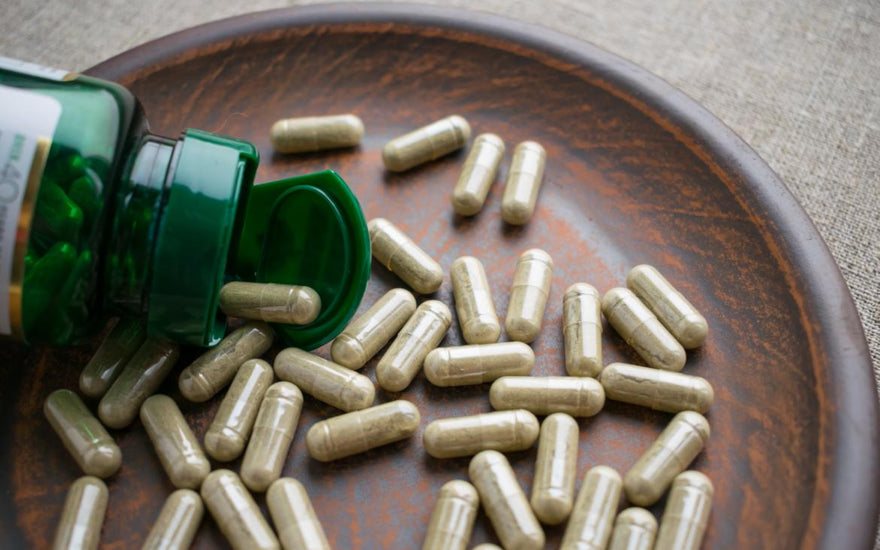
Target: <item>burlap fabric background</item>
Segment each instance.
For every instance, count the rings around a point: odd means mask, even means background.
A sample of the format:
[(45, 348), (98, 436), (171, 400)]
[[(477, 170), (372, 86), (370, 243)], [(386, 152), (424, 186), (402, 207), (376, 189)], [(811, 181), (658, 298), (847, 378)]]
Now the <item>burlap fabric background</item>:
[[(588, 41), (636, 63), (669, 81), (706, 107), (748, 142), (787, 184), (818, 227), (843, 272), (861, 316), (878, 376), (880, 368), (880, 180), (880, 1), (768, 0), (589, 0), (506, 1), (502, 0), (455, 0), (437, 3), (490, 12), (555, 29)], [(236, 3), (201, 0), (98, 0), (86, 1), (6, 0), (0, 11), (0, 54), (71, 70), (81, 70), (148, 40), (208, 21), (246, 12), (312, 2), (257, 0)]]

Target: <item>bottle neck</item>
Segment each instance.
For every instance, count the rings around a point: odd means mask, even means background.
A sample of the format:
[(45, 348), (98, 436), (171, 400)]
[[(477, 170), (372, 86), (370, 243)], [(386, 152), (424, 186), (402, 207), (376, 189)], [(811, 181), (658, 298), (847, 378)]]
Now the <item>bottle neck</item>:
[(179, 141), (145, 133), (134, 148), (128, 164), (124, 170), (116, 198), (115, 210), (105, 267), (106, 281), (106, 298), (110, 307), (119, 313), (130, 315), (142, 315), (146, 309), (156, 239), (163, 208), (167, 202), (173, 174), (172, 168)]

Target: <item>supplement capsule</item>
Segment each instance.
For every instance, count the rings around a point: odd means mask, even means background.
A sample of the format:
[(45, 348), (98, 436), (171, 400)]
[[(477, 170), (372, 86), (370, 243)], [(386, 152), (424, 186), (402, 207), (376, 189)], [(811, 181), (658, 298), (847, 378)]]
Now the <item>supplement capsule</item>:
[(473, 455), (485, 450), (495, 450), (505, 452), (525, 450), (533, 445), (539, 434), (539, 424), (537, 418), (531, 413), (525, 410), (511, 410), (435, 420), (426, 427), (423, 436), (423, 442), (426, 452), (434, 458), (452, 458)]
[(301, 412), (303, 403), (302, 393), (294, 384), (287, 382), (277, 382), (268, 388), (259, 409), (250, 439), (241, 466), (241, 479), (250, 490), (256, 492), (265, 491), (271, 483), (279, 478), (293, 438)]
[(481, 503), (495, 530), (505, 550), (537, 550), (543, 548), (545, 543), (544, 533), (535, 517), (506, 457), (499, 452), (488, 450), (475, 455), (469, 465), (469, 477), (479, 493)]
[(207, 351), (181, 372), (178, 383), (181, 394), (187, 399), (194, 402), (204, 402), (214, 396), (230, 382), (241, 365), (249, 359), (259, 357), (268, 350), (273, 341), (273, 333), (270, 327), (262, 322), (257, 321), (247, 323), (229, 334), (216, 346)]
[(707, 525), (714, 494), (714, 488), (709, 478), (698, 471), (687, 471), (678, 475), (673, 482), (660, 524), (654, 550), (696, 550), (700, 548)]
[(454, 115), (435, 122), (392, 140), (386, 144), (383, 150), (383, 161), (387, 170), (394, 172), (400, 172), (439, 158), (465, 146), (471, 135), (471, 130), (467, 121), (462, 116)]
[(510, 339), (527, 343), (533, 342), (540, 332), (544, 314), (549, 295), (553, 266), (553, 262), (549, 254), (539, 249), (531, 249), (524, 252), (518, 259), (510, 294), (510, 300), (505, 321), (505, 329)]
[(643, 508), (633, 507), (624, 510), (618, 514), (607, 550), (652, 550), (658, 525), (656, 520), (652, 514)]
[(595, 415), (602, 409), (605, 399), (604, 391), (600, 383), (594, 379), (562, 376), (538, 377), (524, 376), (505, 376), (495, 381), (490, 388), (490, 403), (495, 410), (525, 409), (537, 415), (548, 415), (554, 413), (564, 413), (576, 417), (587, 417)]
[(146, 400), (141, 407), (140, 414), (141, 421), (151, 441), (159, 459), (172, 484), (178, 488), (197, 489), (211, 470), (210, 464), (199, 446), (198, 442), (174, 400), (165, 395), (154, 395)]
[(272, 383), (274, 375), (271, 365), (260, 359), (253, 359), (245, 362), (238, 371), (205, 435), (204, 442), (207, 453), (216, 460), (224, 462), (234, 460), (244, 451), (246, 443), (249, 438), (260, 405), (267, 390)]
[(148, 338), (129, 361), (101, 400), (98, 407), (98, 416), (103, 424), (112, 429), (121, 429), (131, 424), (137, 416), (143, 402), (157, 390), (177, 361), (179, 354), (179, 347), (172, 343)]
[(692, 349), (701, 346), (705, 340), (708, 332), (708, 325), (706, 320), (693, 305), (652, 266), (643, 264), (635, 267), (630, 271), (627, 277), (627, 287), (634, 292), (678, 341), (687, 349)]
[(487, 344), (497, 342), (500, 336), (501, 327), (497, 316), (488, 281), (482, 264), (477, 258), (470, 256), (464, 256), (455, 260), (452, 265), (450, 274), (452, 283), (455, 306), (464, 340), (470, 344)]
[(114, 327), (101, 344), (95, 354), (83, 370), (79, 379), (79, 388), (84, 396), (94, 399), (102, 397), (126, 364), (143, 343), (146, 337), (146, 331), (143, 323), (129, 319), (119, 319)]
[(608, 399), (639, 405), (666, 412), (675, 413), (688, 410), (704, 413), (713, 405), (714, 391), (709, 382), (700, 377), (674, 372), (622, 363), (612, 363), (605, 367), (599, 378)]
[(422, 550), (465, 550), (470, 539), (479, 504), (479, 497), (475, 488), (468, 481), (454, 480), (446, 483), (441, 487), (439, 496), (432, 512)]
[(94, 476), (85, 476), (78, 479), (71, 485), (66, 497), (61, 517), (58, 524), (52, 550), (97, 550), (102, 526), (104, 521), (108, 498), (108, 491), (104, 482)]
[(281, 153), (299, 153), (320, 151), (339, 148), (353, 147), (359, 144), (364, 134), (364, 125), (360, 118), (352, 114), (282, 119), (274, 123), (270, 132), (270, 140), (275, 150)]
[(223, 286), (219, 295), (219, 305), (222, 311), (228, 315), (243, 318), (275, 323), (302, 325), (310, 323), (316, 319), (321, 309), (321, 299), (316, 291), (306, 286), (298, 286), (244, 282), (231, 282)]
[(281, 379), (293, 383), (304, 392), (321, 401), (346, 412), (368, 408), (375, 400), (375, 389), (370, 379), (365, 376), (315, 355), (296, 348), (288, 348), (277, 354), (274, 365), (275, 374)]
[(679, 342), (673, 337), (647, 307), (630, 290), (618, 287), (608, 291), (602, 299), (602, 311), (609, 322), (627, 343), (634, 348), (643, 359), (652, 367), (665, 370), (680, 371), (684, 366), (686, 359), (686, 352)]
[(675, 477), (686, 469), (703, 448), (710, 434), (709, 422), (700, 414), (692, 411), (679, 412), (655, 441), (625, 475), (624, 486), (629, 502), (639, 506), (650, 506), (660, 499)]
[(415, 291), (420, 294), (430, 294), (436, 292), (442, 284), (443, 278), (443, 270), (439, 264), (404, 233), (389, 221), (383, 218), (375, 218), (368, 223), (372, 253), (374, 258), (391, 272), (395, 274)]
[(472, 548), (471, 550), (503, 550), (502, 548), (494, 544), (490, 543), (483, 543), (479, 545)]
[(69, 390), (64, 389), (54, 391), (47, 397), (43, 407), (44, 414), (66, 448), (85, 474), (105, 478), (115, 474), (121, 465), (122, 456), (119, 448), (113, 439), (76, 394)]
[(416, 310), (416, 301), (412, 294), (404, 289), (397, 288), (389, 291), (358, 318), (345, 328), (331, 343), (331, 355), (334, 362), (347, 368), (356, 369), (362, 368), (372, 357), (396, 335)]
[(560, 550), (604, 550), (610, 538), (620, 496), (622, 483), (619, 474), (614, 470), (606, 466), (596, 466), (589, 470), (585, 475), (560, 546)]
[(548, 416), (541, 425), (534, 480), (530, 502), (535, 514), (541, 522), (550, 525), (558, 525), (568, 517), (574, 503), (579, 430), (576, 422), (569, 414), (555, 413)]
[(575, 283), (566, 290), (563, 300), (563, 328), (566, 372), (571, 376), (596, 377), (602, 370), (602, 330), (600, 297), (598, 291), (592, 286), (585, 283)]
[(491, 186), (496, 177), (499, 165), (505, 152), (505, 146), (503, 140), (495, 134), (485, 133), (476, 137), (453, 191), (452, 204), (455, 211), (460, 215), (469, 216), (477, 214), (483, 207)]
[(514, 151), (501, 206), (502, 219), (508, 224), (521, 225), (529, 221), (534, 212), (540, 187), (542, 183), (546, 159), (545, 149), (539, 144), (533, 141), (527, 141), (519, 143)]
[(326, 462), (346, 457), (411, 437), (419, 429), (420, 415), (416, 406), (406, 400), (398, 400), (362, 410), (348, 413), (315, 423), (307, 432), (306, 445), (311, 457), (322, 462)]
[(236, 474), (230, 470), (220, 469), (210, 473), (203, 483), (200, 492), (205, 505), (222, 533), (234, 550), (280, 550), (278, 540), (262, 515), (255, 501)]
[(430, 352), (426, 357), (424, 363), (424, 373), (432, 384), (444, 387), (480, 384), (493, 381), (504, 376), (529, 375), (535, 363), (534, 351), (526, 344), (519, 342), (505, 342), (495, 344), (459, 346), (438, 348)]
[(305, 489), (299, 481), (291, 478), (280, 478), (271, 484), (266, 494), (266, 500), (270, 515), (276, 528), (282, 547), (286, 550), (330, 550), (330, 546)]
[(400, 392), (407, 388), (422, 367), (425, 358), (429, 352), (436, 348), (443, 339), (451, 323), (451, 312), (445, 304), (436, 300), (429, 300), (421, 304), (404, 326), (376, 367), (376, 377), (380, 386), (387, 391)]
[(204, 506), (198, 493), (188, 489), (179, 489), (171, 494), (166, 500), (157, 519), (149, 533), (141, 550), (188, 550), (199, 527), (204, 514)]

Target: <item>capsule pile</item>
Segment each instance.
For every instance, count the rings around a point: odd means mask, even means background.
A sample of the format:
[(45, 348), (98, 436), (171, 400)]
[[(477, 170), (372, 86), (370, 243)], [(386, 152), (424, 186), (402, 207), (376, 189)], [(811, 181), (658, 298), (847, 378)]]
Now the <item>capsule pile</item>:
[[(421, 411), (404, 396), (378, 405), (372, 380), (358, 371), (375, 360), (377, 384), (388, 392), (404, 392), (420, 372), (437, 388), (483, 384), (494, 412), (434, 420), (424, 428), (422, 443), (426, 453), (437, 460), (469, 456), (468, 481), (453, 478), (441, 487), (425, 530), (423, 550), (466, 549), (480, 508), (486, 513), (502, 546), (509, 550), (535, 550), (545, 547), (544, 525), (566, 524), (561, 549), (698, 550), (708, 523), (714, 489), (709, 477), (688, 468), (710, 439), (706, 415), (714, 401), (713, 387), (706, 379), (684, 373), (686, 351), (702, 346), (709, 330), (705, 318), (653, 266), (633, 267), (623, 287), (609, 289), (604, 296), (584, 281), (570, 284), (562, 297), (565, 376), (531, 377), (537, 356), (530, 345), (541, 334), (555, 266), (548, 252), (535, 248), (523, 251), (513, 270), (503, 331), (481, 259), (462, 255), (448, 266), (455, 304), (413, 296), (435, 294), (445, 281), (442, 265), (390, 220), (378, 217), (368, 223), (374, 257), (412, 290), (393, 288), (354, 319), (330, 345), (329, 358), (291, 347), (278, 352), (272, 365), (261, 358), (274, 343), (273, 331), (265, 322), (307, 324), (320, 312), (321, 296), (307, 287), (233, 283), (221, 292), (221, 306), (227, 313), (249, 320), (180, 372), (178, 383), (183, 400), (197, 403), (217, 398), (228, 387), (201, 446), (176, 401), (156, 392), (179, 358), (177, 346), (147, 338), (142, 325), (120, 320), (81, 374), (80, 392), (98, 403), (96, 416), (72, 390), (53, 391), (44, 404), (46, 418), (85, 475), (72, 484), (56, 531), (55, 548), (96, 548), (110, 492), (101, 479), (113, 476), (124, 462), (120, 449), (104, 426), (120, 430), (139, 418), (175, 491), (168, 496), (143, 547), (168, 550), (189, 548), (206, 509), (234, 549), (331, 548), (303, 484), (282, 476), (306, 394), (342, 412), (313, 424), (304, 436), (308, 453), (315, 461), (333, 461), (409, 439), (420, 430)], [(624, 476), (607, 464), (577, 472), (580, 430), (577, 419), (599, 414), (608, 399), (674, 414), (666, 427)], [(451, 116), (391, 141), (382, 155), (388, 171), (404, 171), (464, 147), (470, 138), (471, 126), (461, 116)], [(280, 121), (272, 129), (273, 142), (281, 152), (302, 152), (357, 145), (364, 131), (360, 118), (349, 115)], [(547, 155), (541, 145), (528, 140), (516, 146), (502, 203), (502, 218), (509, 224), (525, 224), (533, 215)], [(502, 139), (492, 133), (478, 135), (453, 192), (452, 205), (461, 216), (480, 211), (506, 150)], [(602, 317), (648, 366), (602, 362)], [(531, 494), (526, 495), (505, 454), (530, 448), (539, 445)], [(240, 472), (212, 468), (204, 452), (217, 461), (228, 462), (243, 456)], [(440, 347), (448, 331), (458, 328), (466, 345)], [(265, 492), (274, 531), (251, 495)], [(646, 509), (668, 494), (661, 522)], [(633, 506), (617, 512), (623, 499)], [(499, 548), (485, 543), (477, 549)]]

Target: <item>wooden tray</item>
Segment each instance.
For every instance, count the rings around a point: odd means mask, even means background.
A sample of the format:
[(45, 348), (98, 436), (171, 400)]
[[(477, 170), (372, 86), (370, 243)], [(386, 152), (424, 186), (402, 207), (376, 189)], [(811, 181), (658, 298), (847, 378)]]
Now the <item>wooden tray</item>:
[[(624, 282), (627, 269), (641, 262), (655, 265), (701, 309), (712, 327), (706, 345), (689, 356), (685, 372), (709, 378), (718, 398), (709, 416), (714, 434), (694, 466), (714, 479), (717, 497), (703, 548), (855, 549), (872, 547), (878, 509), (878, 411), (869, 355), (856, 311), (836, 265), (809, 219), (777, 177), (751, 149), (708, 112), (655, 76), (584, 42), (540, 28), (492, 16), (418, 6), (356, 5), (300, 8), (248, 15), (188, 30), (136, 48), (88, 71), (128, 86), (140, 97), (156, 133), (173, 136), (189, 126), (252, 140), (263, 154), (258, 182), (329, 168), (337, 170), (357, 193), (368, 218), (386, 216), (401, 226), (448, 269), (455, 257), (470, 253), (484, 259), (500, 316), (505, 314), (515, 258), (528, 247), (544, 247), (557, 262), (544, 330), (535, 344), (538, 376), (563, 374), (561, 297), (568, 284), (585, 280), (603, 292)], [(447, 480), (467, 477), (467, 459), (435, 461), (423, 452), (420, 433), (410, 440), (325, 466), (308, 458), (303, 439), (310, 424), (337, 411), (308, 399), (284, 473), (304, 482), (335, 549), (419, 548), (438, 489)], [(5, 343), (0, 351), (0, 402), (3, 408), (0, 453), (0, 534), (5, 548), (49, 548), (67, 488), (80, 473), (41, 415), (42, 399), (55, 388), (72, 388), (97, 342), (71, 349), (30, 349)], [(483, 213), (470, 220), (454, 216), (448, 199), (464, 158), (464, 152), (399, 176), (384, 173), (380, 149), (390, 138), (454, 112), (469, 118), (476, 133), (491, 131), (503, 137), (510, 152), (520, 140), (536, 139), (549, 151), (546, 177), (535, 218), (523, 228), (505, 227), (498, 214), (509, 153)], [(125, 456), (122, 470), (110, 482), (110, 507), (102, 535), (103, 549), (139, 548), (171, 487), (139, 424), (115, 434)], [(598, 417), (581, 422), (580, 470), (606, 463), (625, 473), (671, 416), (611, 402)], [(368, 131), (359, 149), (302, 156), (275, 155), (268, 142), (268, 128), (279, 117), (348, 112), (360, 114)], [(424, 425), (437, 418), (488, 411), (487, 386), (454, 390), (431, 387), (421, 375), (402, 396), (419, 405)], [(205, 405), (182, 404), (197, 434), (202, 437), (219, 403), (220, 396)], [(641, 362), (608, 327), (604, 347), (605, 361)], [(363, 306), (401, 282), (376, 265)], [(509, 455), (522, 485), (530, 491), (535, 449)], [(227, 547), (212, 520), (205, 519), (193, 548)], [(472, 543), (496, 539), (482, 511), (476, 524)], [(186, 355), (163, 389), (184, 403), (176, 389), (177, 373), (196, 353)], [(563, 528), (547, 528), (548, 548), (557, 547)], [(437, 296), (451, 305), (449, 278)], [(460, 344), (460, 333), (453, 328), (443, 345)], [(374, 360), (363, 371), (374, 379)], [(381, 402), (399, 397), (379, 392)]]

